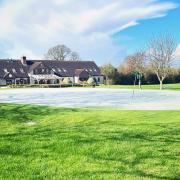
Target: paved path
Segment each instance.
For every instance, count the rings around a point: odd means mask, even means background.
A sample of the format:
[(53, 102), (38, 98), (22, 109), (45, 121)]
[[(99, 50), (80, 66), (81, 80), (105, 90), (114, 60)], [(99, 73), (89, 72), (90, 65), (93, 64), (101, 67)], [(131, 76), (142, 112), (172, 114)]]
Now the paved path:
[(133, 90), (117, 89), (107, 89), (85, 88), (63, 88), (39, 89), (33, 88), (35, 89), (23, 89), (1, 90), (0, 93), (0, 103), (12, 103), (33, 104), (37, 104), (54, 106), (67, 107), (100, 107), (98, 108), (107, 107), (124, 109), (157, 110), (165, 110), (180, 109), (180, 92), (176, 91), (171, 91), (149, 90), (136, 90), (133, 96)]

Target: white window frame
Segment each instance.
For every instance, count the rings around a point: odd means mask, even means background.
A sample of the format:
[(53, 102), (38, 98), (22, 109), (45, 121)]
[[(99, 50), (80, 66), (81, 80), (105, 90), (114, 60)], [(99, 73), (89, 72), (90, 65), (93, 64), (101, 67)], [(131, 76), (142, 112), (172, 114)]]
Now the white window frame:
[(20, 68), (20, 72), (23, 73), (24, 73), (24, 69), (22, 68)]
[(18, 73), (17, 72), (15, 68), (12, 68), (12, 72), (14, 73)]
[(8, 70), (5, 68), (3, 69), (5, 73), (8, 73)]

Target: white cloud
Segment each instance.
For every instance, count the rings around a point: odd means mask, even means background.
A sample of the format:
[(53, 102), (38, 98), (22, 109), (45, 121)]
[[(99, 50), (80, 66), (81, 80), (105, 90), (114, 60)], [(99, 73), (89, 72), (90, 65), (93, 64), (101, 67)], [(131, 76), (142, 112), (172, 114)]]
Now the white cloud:
[(79, 52), (84, 59), (94, 59), (100, 64), (103, 62), (111, 60), (117, 56), (117, 54), (121, 54), (125, 52), (125, 48), (116, 44), (111, 37), (112, 34), (121, 30), (138, 24), (139, 20), (160, 17), (166, 15), (167, 11), (176, 7), (175, 4), (168, 2), (160, 2), (156, 0), (148, 0), (144, 1), (140, 0), (128, 0), (124, 1), (112, 0), (86, 0), (88, 1), (80, 0), (38, 0), (40, 1), (32, 0), (28, 0), (24, 1), (20, 0), (14, 0), (12, 1), (8, 0), (0, 5), (0, 20), (1, 24), (0, 33), (0, 39), (10, 44), (11, 48), (4, 53), (11, 57), (18, 57), (22, 54), (26, 54), (29, 58), (37, 58), (42, 57), (49, 47), (62, 43), (66, 44), (72, 49)]
[(175, 56), (175, 57), (180, 59), (180, 45), (179, 43), (176, 49)]

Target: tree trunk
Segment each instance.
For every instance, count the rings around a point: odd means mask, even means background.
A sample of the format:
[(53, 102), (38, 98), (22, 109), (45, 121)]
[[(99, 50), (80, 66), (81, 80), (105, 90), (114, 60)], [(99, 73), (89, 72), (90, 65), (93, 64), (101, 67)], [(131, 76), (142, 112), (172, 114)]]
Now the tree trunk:
[(139, 79), (139, 89), (143, 89), (141, 87), (141, 79)]
[(135, 76), (134, 83), (134, 89), (136, 85), (136, 78)]
[(109, 85), (109, 80), (107, 75), (106, 78), (106, 85)]
[(164, 89), (163, 88), (163, 81), (161, 79), (160, 84), (160, 90)]
[(163, 88), (163, 82), (165, 78), (166, 77), (160, 77), (158, 73), (156, 73), (159, 81), (160, 83), (160, 90), (164, 89)]

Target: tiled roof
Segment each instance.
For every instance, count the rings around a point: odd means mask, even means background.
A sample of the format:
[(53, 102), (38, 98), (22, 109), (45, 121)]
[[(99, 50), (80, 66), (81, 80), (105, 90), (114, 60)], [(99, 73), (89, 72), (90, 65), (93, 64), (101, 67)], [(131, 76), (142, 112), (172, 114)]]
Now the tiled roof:
[(27, 70), (27, 66), (24, 66), (21, 62), (20, 60), (0, 60), (0, 78), (15, 78), (13, 77), (20, 78), (28, 78)]
[(75, 71), (75, 75), (78, 76), (84, 71), (86, 70), (83, 69), (76, 69)]
[(88, 73), (85, 69), (76, 69), (75, 71), (75, 75), (81, 78), (88, 78), (90, 74), (89, 75), (89, 71)]
[(52, 69), (55, 73), (65, 77), (68, 76), (72, 77), (75, 76), (75, 71), (78, 69), (83, 69), (87, 71), (90, 75), (95, 76), (99, 76), (100, 74), (100, 70), (97, 65), (96, 65), (94, 61), (64, 61), (46, 60), (39, 60), (41, 61), (34, 60), (30, 60), (32, 61), (27, 61), (27, 64), (31, 64), (37, 62), (41, 62), (42, 64), (50, 69)]
[(36, 62), (34, 63), (30, 66), (28, 66), (29, 68), (28, 67), (28, 72), (30, 72), (34, 70), (36, 68), (41, 64), (43, 63), (40, 62)]
[(80, 69), (90, 74), (88, 75), (95, 76), (99, 76), (100, 74), (100, 70), (96, 64), (92, 61), (66, 61), (46, 60), (27, 60), (27, 65), (23, 65), (20, 60), (0, 60), (0, 78), (5, 78), (6, 76), (10, 78), (9, 75), (10, 74), (11, 74), (11, 78), (26, 78), (28, 77), (28, 73), (35, 69), (39, 67), (39, 65), (46, 67), (54, 72), (56, 75), (64, 77), (71, 77), (75, 76), (78, 70), (79, 69)]

